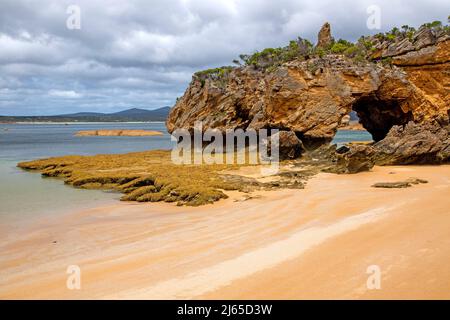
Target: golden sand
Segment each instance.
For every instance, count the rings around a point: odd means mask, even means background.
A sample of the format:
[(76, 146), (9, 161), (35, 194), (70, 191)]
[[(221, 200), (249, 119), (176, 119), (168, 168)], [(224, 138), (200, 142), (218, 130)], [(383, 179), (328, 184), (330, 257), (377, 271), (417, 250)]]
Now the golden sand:
[[(230, 191), (228, 199), (200, 207), (178, 207), (168, 203), (123, 203), (52, 218), (23, 228), (1, 228), (0, 298), (211, 298), (288, 299), (311, 298), (376, 299), (381, 298), (450, 299), (450, 166), (441, 166), (375, 167), (373, 171), (351, 175), (320, 174), (311, 179), (304, 190), (259, 191), (254, 194), (261, 196), (245, 201), (233, 201), (243, 196), (239, 191)], [(371, 187), (374, 183), (404, 180), (412, 177), (426, 179), (430, 182), (401, 189), (380, 189)], [(66, 270), (69, 265), (78, 265), (81, 269), (81, 290), (66, 289)], [(366, 285), (369, 265), (378, 265), (381, 271), (381, 289), (369, 290)]]

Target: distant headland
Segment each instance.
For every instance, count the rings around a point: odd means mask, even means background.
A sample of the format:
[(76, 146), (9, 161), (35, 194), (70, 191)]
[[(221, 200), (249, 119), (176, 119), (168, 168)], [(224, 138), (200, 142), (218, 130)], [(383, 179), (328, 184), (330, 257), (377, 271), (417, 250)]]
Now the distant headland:
[(136, 122), (159, 121), (165, 121), (170, 110), (170, 107), (163, 107), (154, 110), (150, 110), (135, 108), (124, 110), (119, 112), (111, 113), (82, 112), (78, 113), (47, 116), (0, 116), (0, 123), (31, 122)]

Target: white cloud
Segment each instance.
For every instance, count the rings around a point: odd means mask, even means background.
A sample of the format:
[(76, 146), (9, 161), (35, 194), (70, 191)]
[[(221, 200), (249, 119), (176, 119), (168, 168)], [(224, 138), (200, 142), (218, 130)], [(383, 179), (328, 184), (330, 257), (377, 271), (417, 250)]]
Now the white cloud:
[(56, 97), (74, 99), (83, 97), (83, 95), (72, 90), (50, 90), (48, 93), (49, 96)]

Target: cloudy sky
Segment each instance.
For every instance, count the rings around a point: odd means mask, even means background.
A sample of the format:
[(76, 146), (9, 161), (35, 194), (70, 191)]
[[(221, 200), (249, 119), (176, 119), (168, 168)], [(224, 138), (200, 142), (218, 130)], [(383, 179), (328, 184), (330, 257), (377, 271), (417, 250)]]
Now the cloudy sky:
[[(182, 95), (194, 72), (201, 69), (229, 64), (241, 53), (248, 53), (268, 47), (282, 46), (299, 36), (315, 41), (320, 26), (327, 20), (331, 23), (334, 37), (355, 40), (362, 34), (371, 34), (406, 24), (417, 27), (424, 22), (436, 20), (446, 21), (450, 11), (449, 0), (370, 0), (366, 1), (304, 0), (137, 0), (118, 1), (88, 0), (0, 0), (0, 115), (23, 115), (56, 114), (86, 111), (112, 112), (132, 107), (151, 109), (173, 105), (177, 97)], [(368, 30), (366, 23), (368, 18), (367, 7), (377, 4), (381, 10), (381, 30)], [(68, 29), (67, 20), (72, 15), (66, 11), (71, 4), (80, 7), (80, 29)]]

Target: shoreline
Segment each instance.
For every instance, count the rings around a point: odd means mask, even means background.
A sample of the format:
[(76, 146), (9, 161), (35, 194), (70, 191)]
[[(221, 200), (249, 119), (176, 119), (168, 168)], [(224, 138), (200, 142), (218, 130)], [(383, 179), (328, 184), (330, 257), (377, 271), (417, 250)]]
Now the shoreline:
[(160, 123), (164, 125), (165, 121), (108, 121), (98, 122), (100, 121), (92, 122), (54, 122), (48, 121), (50, 122), (43, 121), (29, 122), (23, 121), (25, 122), (0, 122), (0, 125), (11, 124), (27, 125), (28, 124), (45, 125), (49, 124), (60, 125), (76, 125), (97, 124), (116, 124), (120, 123), (127, 124), (137, 124), (156, 123)]
[[(233, 190), (228, 199), (199, 207), (180, 207), (166, 203), (139, 204), (135, 203), (120, 203), (77, 212), (43, 221), (38, 226), (2, 234), (0, 297), (4, 299), (45, 298), (71, 299), (136, 298), (236, 299), (362, 298), (375, 299), (382, 298), (445, 299), (450, 297), (450, 272), (446, 266), (450, 261), (450, 217), (448, 213), (450, 184), (450, 165), (436, 166), (403, 166), (375, 167), (373, 171), (350, 175), (320, 174), (310, 179), (305, 189), (293, 190), (258, 191), (253, 199), (241, 201), (242, 193)], [(403, 189), (377, 189), (370, 187), (374, 182), (397, 181), (411, 177), (426, 179), (430, 183)], [(365, 288), (367, 265), (379, 264), (382, 271), (382, 290), (369, 291)], [(68, 290), (65, 286), (67, 265), (79, 265), (82, 271), (82, 290)]]

